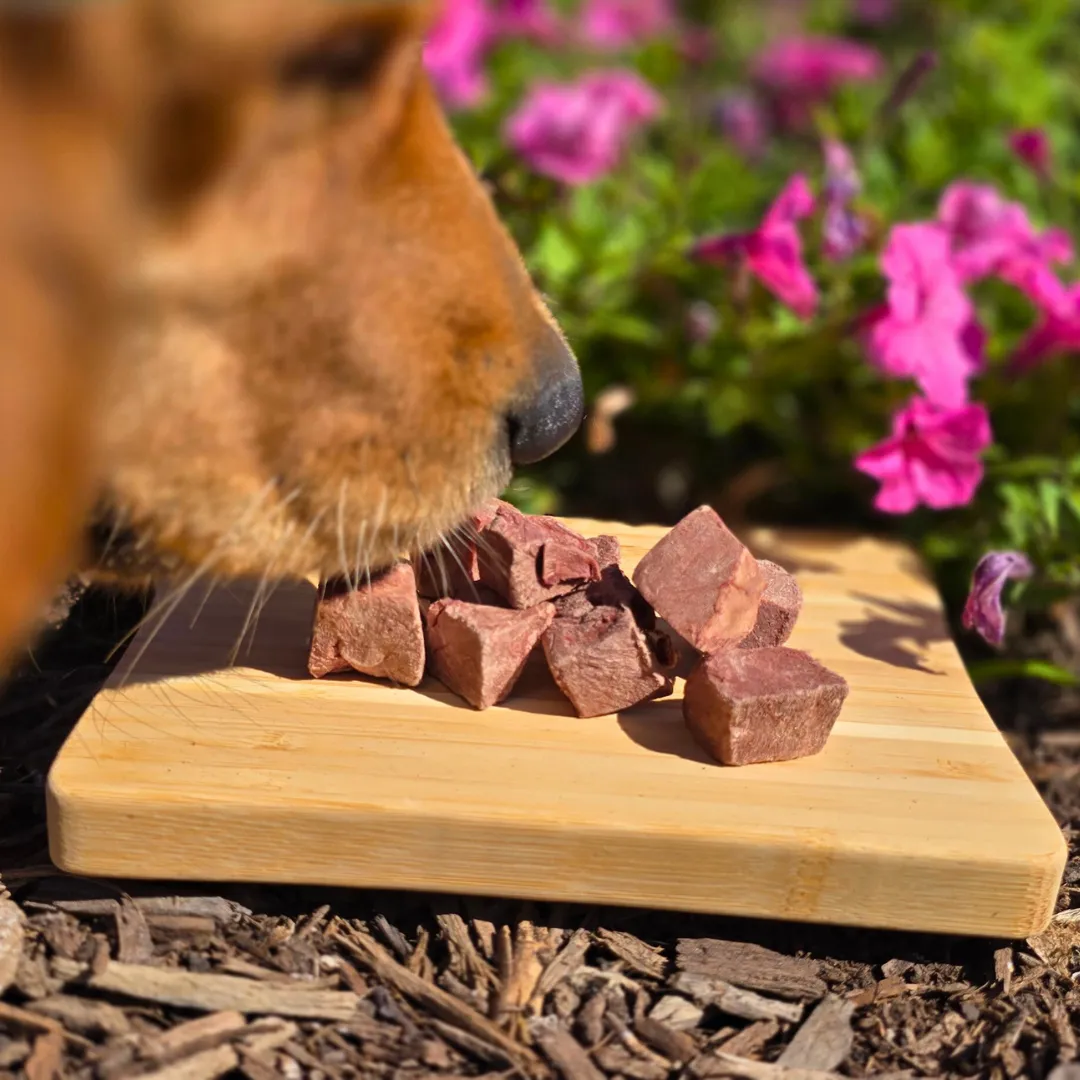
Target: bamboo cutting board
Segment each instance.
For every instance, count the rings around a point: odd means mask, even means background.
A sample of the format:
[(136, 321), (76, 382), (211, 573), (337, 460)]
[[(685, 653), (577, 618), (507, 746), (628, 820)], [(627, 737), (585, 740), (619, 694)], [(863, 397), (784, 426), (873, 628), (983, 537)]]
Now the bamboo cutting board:
[[(1013, 937), (1042, 929), (1050, 916), (1066, 858), (1062, 835), (983, 708), (947, 635), (936, 592), (906, 549), (867, 539), (760, 533), (749, 538), (754, 551), (795, 571), (806, 595), (793, 641), (850, 680), (850, 695), (825, 752), (812, 759), (731, 770), (712, 764), (682, 726), (679, 695), (608, 718), (577, 719), (540, 664), (532, 665), (505, 705), (477, 713), (430, 678), (415, 692), (347, 675), (314, 681), (304, 671), (315, 587), (281, 587), (263, 610), (251, 646), (227, 664), (250, 607), (253, 590), (236, 585), (181, 603), (151, 641), (144, 630), (66, 743), (49, 777), (51, 855), (62, 870), (97, 876), (350, 885), (629, 905), (889, 928)], [(618, 532), (628, 571), (666, 530), (570, 521), (587, 535)]]

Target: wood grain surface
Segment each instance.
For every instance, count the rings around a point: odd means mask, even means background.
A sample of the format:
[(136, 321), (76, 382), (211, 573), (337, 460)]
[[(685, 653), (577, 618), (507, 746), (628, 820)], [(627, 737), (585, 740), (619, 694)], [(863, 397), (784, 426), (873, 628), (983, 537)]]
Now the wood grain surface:
[[(748, 537), (754, 552), (794, 571), (806, 597), (793, 641), (850, 680), (851, 693), (824, 753), (801, 761), (728, 770), (713, 763), (695, 746), (682, 724), (679, 683), (674, 696), (609, 718), (577, 719), (539, 662), (531, 665), (504, 706), (477, 713), (431, 678), (412, 691), (351, 675), (312, 681), (304, 670), (316, 589), (308, 584), (277, 588), (230, 667), (256, 586), (240, 584), (187, 596), (153, 637), (143, 629), (64, 747), (49, 779), (50, 844), (57, 866), (83, 875), (369, 886), (651, 907), (889, 928), (1013, 937), (1037, 931), (1049, 920), (1066, 858), (1062, 834), (984, 710), (947, 635), (936, 592), (908, 550), (866, 538), (761, 532)], [(570, 520), (584, 534), (618, 533), (628, 571), (666, 530)]]

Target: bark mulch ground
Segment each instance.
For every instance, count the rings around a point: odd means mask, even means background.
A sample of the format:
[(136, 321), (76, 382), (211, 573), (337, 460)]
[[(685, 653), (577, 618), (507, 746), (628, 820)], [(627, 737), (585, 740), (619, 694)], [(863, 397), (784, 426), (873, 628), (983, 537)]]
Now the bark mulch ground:
[(1068, 836), (1073, 854), (1057, 917), (1048, 932), (1027, 941), (999, 942), (862, 932), (628, 911), (423, 895), (86, 881), (55, 874), (45, 855), (43, 783), (52, 755), (108, 669), (107, 654), (139, 614), (139, 605), (90, 591), (65, 615), (0, 702), (0, 871), (6, 888), (0, 901), (0, 1077), (189, 1080), (236, 1076), (257, 1080), (495, 1076), (576, 1080), (744, 1077), (750, 1080), (823, 1080), (828, 1077), (941, 1076), (1080, 1079), (1076, 1025), (1080, 1017), (1080, 900), (1080, 786), (1080, 742), (1075, 709), (1060, 700), (1045, 703), (1046, 726), (1030, 719), (1031, 692), (1003, 686), (989, 704), (1011, 724), (1014, 745)]

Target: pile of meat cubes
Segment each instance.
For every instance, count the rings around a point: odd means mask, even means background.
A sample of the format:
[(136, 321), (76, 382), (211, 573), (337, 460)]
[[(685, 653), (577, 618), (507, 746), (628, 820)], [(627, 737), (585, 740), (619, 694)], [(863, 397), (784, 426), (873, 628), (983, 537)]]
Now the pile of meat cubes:
[(687, 673), (682, 711), (691, 734), (713, 758), (732, 766), (814, 755), (823, 748), (849, 691), (846, 682), (802, 651), (785, 647), (801, 609), (802, 596), (795, 579), (776, 564), (756, 559), (710, 507), (702, 506), (685, 517), (639, 562), (630, 581), (619, 567), (620, 545), (614, 536), (582, 537), (551, 517), (527, 515), (497, 500), (473, 518), (474, 540), (457, 543), (451, 555), (402, 563), (355, 589), (340, 581), (324, 582), (316, 613), (308, 667), (314, 677), (350, 670), (416, 687), (427, 670), (474, 707), (482, 710), (506, 699), (539, 644), (555, 681), (581, 718), (612, 714), (673, 692), (675, 673)]

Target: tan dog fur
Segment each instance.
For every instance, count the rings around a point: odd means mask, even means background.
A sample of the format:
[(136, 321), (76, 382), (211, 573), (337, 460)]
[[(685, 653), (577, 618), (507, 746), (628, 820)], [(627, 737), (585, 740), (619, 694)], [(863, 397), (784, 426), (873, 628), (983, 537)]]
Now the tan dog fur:
[[(36, 397), (0, 435), (0, 643), (10, 645), (47, 588), (57, 583), (92, 499), (101, 517), (95, 538), (106, 551), (96, 572), (132, 583), (167, 574), (284, 576), (375, 569), (401, 550), (433, 546), (509, 479), (506, 413), (543, 379), (545, 363), (566, 348), (477, 178), (454, 143), (421, 66), (421, 40), (433, 13), (427, 3), (269, 0), (98, 0), (62, 17), (80, 62), (68, 55), (55, 84), (80, 85), (55, 127), (60, 150), (28, 145), (28, 160), (60, 185), (61, 196), (36, 199), (62, 247), (83, 259), (79, 309), (64, 295), (38, 316), (6, 281), (25, 265), (10, 257), (0, 287), (0, 324), (13, 317), (21, 339), (5, 341), (0, 368), (4, 401)], [(0, 82), (0, 116), (19, 121), (45, 92), (28, 77), (15, 87)], [(81, 160), (101, 162), (91, 185), (59, 166)], [(49, 296), (39, 277), (25, 270), (26, 292)], [(19, 181), (5, 162), (0, 183)]]

